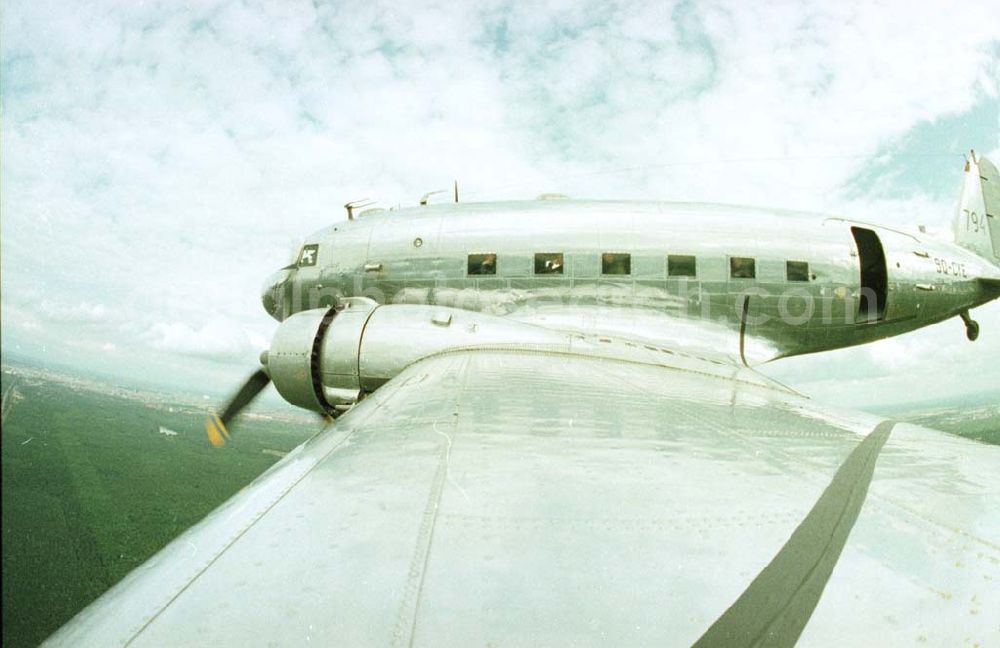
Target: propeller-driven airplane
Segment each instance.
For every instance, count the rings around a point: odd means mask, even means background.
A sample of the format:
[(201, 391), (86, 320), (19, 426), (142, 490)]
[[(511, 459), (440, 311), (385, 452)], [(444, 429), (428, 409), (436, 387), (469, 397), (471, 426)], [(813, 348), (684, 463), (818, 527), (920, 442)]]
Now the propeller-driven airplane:
[(865, 343), (958, 317), (970, 341), (980, 333), (968, 310), (1000, 296), (1000, 175), (993, 163), (972, 153), (954, 225), (955, 243), (850, 219), (718, 205), (573, 201), (554, 196), (526, 202), (457, 203), (362, 211), (307, 238), (296, 261), (267, 280), (263, 306), (280, 323), (260, 367), (206, 429), (213, 444), (224, 445), (238, 413), (271, 381), (286, 401), (337, 419), (120, 582), (48, 640), (50, 645), (762, 645), (1000, 645), (1000, 448), (814, 402), (752, 369), (757, 362)]

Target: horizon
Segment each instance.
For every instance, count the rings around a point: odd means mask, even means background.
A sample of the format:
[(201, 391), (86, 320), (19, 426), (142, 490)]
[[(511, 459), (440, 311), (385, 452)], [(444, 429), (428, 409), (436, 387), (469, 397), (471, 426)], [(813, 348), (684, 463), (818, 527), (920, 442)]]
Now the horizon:
[[(23, 368), (55, 374), (57, 378), (89, 379), (116, 387), (133, 389), (146, 392), (162, 392), (166, 395), (205, 399), (206, 412), (215, 408), (234, 393), (232, 387), (213, 385), (200, 392), (191, 390), (189, 385), (151, 379), (146, 380), (134, 379), (116, 374), (111, 374), (67, 364), (61, 364), (14, 354), (4, 354), (2, 364), (5, 369), (17, 370)], [(887, 415), (894, 412), (913, 413), (929, 410), (934, 407), (987, 406), (1000, 401), (1000, 386), (981, 390), (946, 396), (936, 396), (875, 403), (860, 407), (847, 404), (846, 408)], [(249, 406), (248, 411), (265, 407), (266, 412), (285, 411), (303, 414), (307, 412), (284, 401), (274, 389), (267, 389)]]

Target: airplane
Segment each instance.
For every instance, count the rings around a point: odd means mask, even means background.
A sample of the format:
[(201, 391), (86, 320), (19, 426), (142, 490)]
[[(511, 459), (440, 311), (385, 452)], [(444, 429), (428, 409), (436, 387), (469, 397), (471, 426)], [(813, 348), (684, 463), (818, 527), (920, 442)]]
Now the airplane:
[(269, 383), (289, 402), (335, 420), (142, 565), (50, 637), (45, 645), (484, 645), (999, 645), (1000, 634), (1000, 448), (814, 401), (756, 371), (760, 362), (869, 342), (958, 317), (971, 341), (980, 331), (968, 311), (1000, 296), (1000, 174), (990, 161), (972, 152), (954, 222), (955, 242), (845, 218), (705, 204), (576, 201), (554, 196), (523, 202), (459, 203), (437, 203), (384, 211), (348, 209), (348, 218), (307, 238), (296, 261), (267, 280), (261, 302), (279, 324), (261, 365), (206, 428), (213, 446), (233, 442), (232, 421)]

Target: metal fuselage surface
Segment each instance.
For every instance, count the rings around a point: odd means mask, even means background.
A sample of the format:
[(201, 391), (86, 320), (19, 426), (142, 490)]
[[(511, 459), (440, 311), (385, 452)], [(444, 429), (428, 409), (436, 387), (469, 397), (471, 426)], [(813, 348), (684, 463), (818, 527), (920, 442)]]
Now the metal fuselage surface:
[[(774, 210), (703, 204), (544, 200), (519, 202), (442, 204), (368, 214), (322, 229), (307, 239), (298, 263), (269, 278), (264, 290), (264, 307), (279, 321), (298, 311), (332, 305), (340, 298), (364, 296), (380, 303), (424, 303), (486, 312), (546, 324), (544, 313), (577, 314), (576, 325), (634, 334), (647, 338), (668, 338), (687, 321), (761, 341), (769, 358), (834, 349), (899, 334), (947, 319), (998, 296), (977, 278), (1000, 278), (997, 266), (963, 248), (925, 236), (839, 218)], [(868, 247), (878, 248), (875, 262)], [(487, 258), (487, 269), (476, 264)]]

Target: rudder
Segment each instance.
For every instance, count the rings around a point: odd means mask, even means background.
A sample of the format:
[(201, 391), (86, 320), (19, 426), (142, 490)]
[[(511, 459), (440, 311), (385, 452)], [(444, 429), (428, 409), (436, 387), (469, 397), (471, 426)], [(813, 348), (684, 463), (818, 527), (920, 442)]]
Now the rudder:
[(994, 164), (984, 157), (977, 157), (973, 150), (970, 160), (966, 161), (964, 185), (953, 225), (956, 243), (995, 263), (1000, 263), (1000, 174)]

